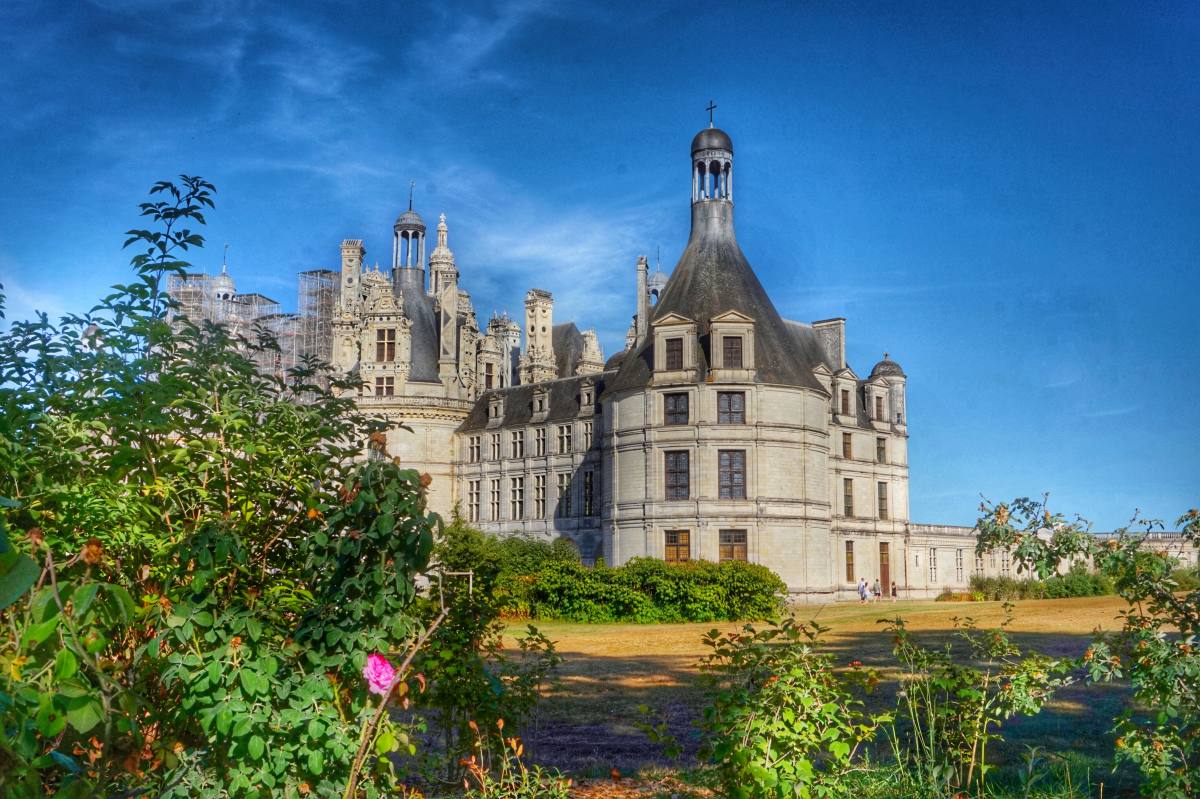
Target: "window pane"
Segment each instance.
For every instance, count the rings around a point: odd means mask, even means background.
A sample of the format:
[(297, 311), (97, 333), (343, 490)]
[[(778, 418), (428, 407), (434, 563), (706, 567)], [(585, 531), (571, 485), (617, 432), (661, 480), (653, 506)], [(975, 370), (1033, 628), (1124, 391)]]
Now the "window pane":
[(723, 358), (722, 363), (724, 368), (743, 368), (743, 359), (742, 338), (739, 336), (723, 336)]
[(719, 392), (718, 397), (718, 422), (724, 424), (745, 424), (745, 394), (741, 392)]
[(686, 530), (670, 530), (665, 532), (665, 544), (664, 559), (668, 562), (684, 562), (690, 560), (690, 532)]
[(732, 560), (738, 560), (743, 561), (747, 560), (747, 535), (745, 530), (719, 530), (719, 558), (721, 562)]
[(745, 452), (741, 450), (721, 450), (719, 454), (719, 499), (744, 499), (746, 495), (745, 484)]
[(665, 454), (665, 473), (666, 499), (688, 499), (690, 494), (689, 451), (670, 451)]
[(679, 338), (673, 338), (667, 340), (665, 344), (666, 358), (665, 368), (668, 370), (679, 370), (683, 369), (683, 339)]
[(664, 395), (665, 403), (665, 423), (669, 425), (687, 424), (689, 420), (689, 399), (687, 393), (673, 393)]

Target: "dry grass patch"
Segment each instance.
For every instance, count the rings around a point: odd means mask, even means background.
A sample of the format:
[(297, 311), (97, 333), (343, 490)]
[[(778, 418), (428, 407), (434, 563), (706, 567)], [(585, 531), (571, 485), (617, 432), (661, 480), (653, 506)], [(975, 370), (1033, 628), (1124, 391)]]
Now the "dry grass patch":
[[(738, 623), (702, 623), (659, 625), (613, 624), (599, 625), (547, 622), (537, 624), (557, 645), (564, 658), (560, 685), (544, 701), (524, 739), (536, 760), (580, 777), (606, 778), (614, 768), (624, 775), (671, 765), (635, 724), (646, 719), (637, 709), (643, 704), (653, 709), (685, 746), (684, 764), (699, 746), (692, 723), (699, 716), (701, 699), (695, 685), (697, 660), (706, 653), (700, 639), (709, 629), (738, 629)], [(1003, 603), (888, 602), (868, 604), (798, 605), (792, 609), (800, 620), (812, 619), (831, 629), (824, 640), (841, 660), (858, 659), (881, 670), (885, 682), (870, 704), (880, 706), (893, 704), (897, 677), (889, 638), (877, 620), (901, 615), (914, 635), (928, 643), (951, 639), (954, 617), (973, 616), (981, 626), (997, 626), (1003, 618)], [(1027, 743), (1072, 752), (1103, 770), (1111, 765), (1112, 742), (1106, 732), (1113, 716), (1126, 697), (1125, 690), (1108, 686), (1071, 687), (1040, 715), (1016, 721), (1006, 727), (1007, 745), (998, 749), (999, 760), (1015, 762)], [(1117, 596), (1017, 602), (1012, 629), (1021, 645), (1062, 657), (1082, 654), (1094, 629), (1118, 630), (1117, 614), (1125, 605)]]

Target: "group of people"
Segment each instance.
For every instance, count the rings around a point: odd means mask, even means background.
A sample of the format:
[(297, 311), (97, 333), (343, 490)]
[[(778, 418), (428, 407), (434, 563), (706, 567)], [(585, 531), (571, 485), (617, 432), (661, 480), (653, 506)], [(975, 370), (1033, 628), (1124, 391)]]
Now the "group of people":
[[(864, 604), (871, 600), (880, 601), (883, 595), (882, 592), (883, 588), (878, 578), (874, 581), (873, 585), (869, 586), (865, 578), (860, 578), (858, 585), (858, 592), (860, 599), (860, 604)], [(890, 586), (890, 597), (893, 602), (897, 601), (898, 595), (897, 584), (893, 581)]]

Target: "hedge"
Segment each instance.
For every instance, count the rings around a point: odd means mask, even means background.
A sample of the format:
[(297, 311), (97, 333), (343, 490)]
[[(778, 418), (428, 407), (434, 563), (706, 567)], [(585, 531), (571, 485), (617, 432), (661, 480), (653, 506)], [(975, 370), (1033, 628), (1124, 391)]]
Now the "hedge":
[(483, 534), (459, 521), (446, 528), (444, 546), (457, 552), (456, 568), (464, 568), (466, 559), (482, 578), (480, 588), (493, 591), (507, 617), (563, 620), (589, 623), (618, 622), (656, 623), (770, 619), (781, 615), (787, 585), (767, 567), (739, 561), (670, 563), (650, 558), (635, 558), (620, 567), (583, 566), (570, 542), (564, 539), (548, 542), (522, 537), (499, 538)]

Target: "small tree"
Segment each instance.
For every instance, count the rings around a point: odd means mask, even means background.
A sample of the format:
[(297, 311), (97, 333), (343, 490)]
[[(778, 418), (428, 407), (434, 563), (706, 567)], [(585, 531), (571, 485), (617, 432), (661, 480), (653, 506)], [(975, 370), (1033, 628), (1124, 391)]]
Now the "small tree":
[[(1161, 551), (1153, 551), (1145, 545), (1148, 533), (1163, 526), (1157, 522), (1132, 523), (1109, 540), (1099, 541), (1088, 533), (1087, 523), (1077, 517), (1073, 522), (1048, 510), (1045, 500), (1022, 498), (1006, 504), (984, 504), (979, 522), (978, 553), (997, 547), (1011, 548), (1019, 565), (1044, 576), (1055, 572), (1061, 563), (1085, 558), (1114, 582), (1118, 594), (1128, 602), (1120, 634), (1098, 637), (1079, 661), (1094, 682), (1128, 676), (1137, 701), (1149, 716), (1131, 706), (1116, 719), (1117, 761), (1134, 763), (1141, 772), (1145, 795), (1163, 799), (1183, 799), (1200, 795), (1200, 661), (1197, 638), (1200, 633), (1200, 590), (1181, 591), (1175, 576), (1176, 562)], [(1178, 519), (1185, 543), (1200, 547), (1200, 511), (1193, 509)]]

